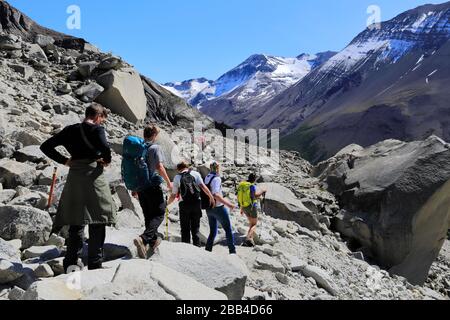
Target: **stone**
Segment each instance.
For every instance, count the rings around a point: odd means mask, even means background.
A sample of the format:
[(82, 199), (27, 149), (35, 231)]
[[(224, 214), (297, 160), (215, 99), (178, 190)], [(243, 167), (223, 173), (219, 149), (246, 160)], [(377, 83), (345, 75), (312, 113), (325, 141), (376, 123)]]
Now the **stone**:
[(33, 192), (35, 191), (19, 196), (15, 198), (7, 204), (11, 206), (27, 206), (36, 208), (41, 210), (45, 210), (47, 208), (48, 202), (48, 195), (41, 192)]
[(106, 261), (109, 261), (124, 258), (130, 258), (137, 257), (137, 250), (133, 242), (135, 238), (136, 238), (142, 233), (141, 229), (118, 229), (107, 227), (106, 234), (106, 238), (104, 248), (104, 253)]
[(278, 242), (278, 238), (274, 235), (272, 231), (264, 228), (260, 228), (256, 231), (254, 239), (255, 243), (255, 244), (260, 245), (268, 244), (269, 245), (273, 245)]
[(32, 77), (34, 73), (34, 69), (32, 67), (18, 64), (8, 64), (8, 66), (16, 72), (20, 74), (21, 74), (24, 79), (28, 79)]
[(290, 190), (285, 187), (275, 183), (265, 183), (259, 184), (259, 188), (267, 190), (264, 207), (264, 213), (277, 219), (297, 222), (298, 224), (311, 230), (320, 230), (320, 224), (316, 216), (308, 209), (301, 202)]
[(97, 97), (96, 101), (108, 108), (113, 112), (122, 116), (127, 120), (133, 123), (136, 123), (145, 119), (147, 112), (147, 101), (141, 79), (138, 73), (133, 69), (128, 69), (120, 71), (111, 70), (101, 75), (97, 78), (97, 82), (105, 88), (105, 90), (101, 95)]
[(8, 295), (8, 299), (13, 301), (17, 301), (21, 300), (25, 292), (26, 291), (20, 288), (15, 286), (16, 287), (12, 288)]
[(44, 48), (48, 46), (53, 44), (55, 41), (55, 39), (51, 37), (46, 35), (39, 34), (35, 36), (34, 43), (39, 45), (42, 48)]
[(125, 209), (117, 213), (117, 223), (116, 225), (118, 229), (138, 229), (140, 230), (144, 228), (145, 224), (144, 218), (138, 215), (133, 211), (129, 209)]
[(61, 253), (57, 246), (52, 245), (48, 245), (46, 246), (34, 246), (27, 249), (23, 252), (23, 257), (24, 259), (35, 258), (39, 258), (44, 261), (47, 260), (51, 260), (59, 257)]
[[(50, 186), (52, 182), (53, 178), (54, 168), (53, 166), (49, 166), (39, 173), (38, 178), (38, 184), (41, 185), (46, 186)], [(68, 173), (69, 169), (68, 167), (60, 165), (58, 165), (57, 168), (57, 182), (64, 180)]]
[(68, 94), (72, 92), (72, 89), (70, 85), (66, 83), (65, 84), (61, 84), (57, 87), (57, 91), (60, 93), (64, 94)]
[(50, 235), (49, 239), (46, 243), (45, 245), (48, 246), (54, 246), (60, 249), (64, 246), (65, 242), (65, 240), (64, 238), (59, 236), (55, 234), (51, 234), (53, 235)]
[(239, 300), (243, 298), (247, 276), (247, 270), (237, 261), (238, 257), (222, 257), (193, 246), (182, 243), (171, 243), (164, 241), (159, 247), (157, 253), (150, 257), (151, 261), (160, 263), (168, 267), (191, 277), (210, 288), (223, 292), (231, 300)]
[(285, 273), (285, 267), (277, 260), (265, 254), (259, 254), (256, 259), (255, 262), (255, 268), (257, 269), (266, 270), (270, 271), (275, 272)]
[(288, 285), (290, 283), (289, 278), (289, 277), (282, 273), (278, 272), (275, 275), (276, 279), (281, 283), (285, 285)]
[(114, 57), (110, 57), (103, 59), (98, 66), (99, 69), (104, 70), (112, 70), (110, 69), (119, 70), (123, 65), (123, 64), (120, 58)]
[(52, 225), (52, 220), (47, 212), (35, 208), (20, 206), (0, 206), (0, 237), (6, 240), (20, 239), (22, 242), (22, 248), (25, 249), (37, 245), (43, 245), (48, 240)]
[(45, 53), (43, 49), (37, 44), (26, 44), (25, 48), (27, 56), (30, 58), (31, 58), (44, 61), (48, 61), (47, 55)]
[(144, 260), (132, 260), (123, 263), (119, 266), (111, 284), (107, 284), (96, 288), (89, 294), (86, 299), (104, 300), (105, 299), (117, 299), (117, 296), (124, 300), (130, 299), (137, 300), (149, 299), (156, 300), (225, 300), (226, 296), (222, 293), (208, 287), (200, 283), (192, 278), (160, 264)]
[(84, 270), (70, 274), (64, 274), (52, 279), (44, 279), (33, 284), (26, 292), (23, 298), (25, 300), (116, 300), (179, 300), (183, 299), (190, 300), (223, 300), (227, 298), (224, 294), (203, 285), (190, 277), (157, 263), (144, 260), (136, 259), (115, 262), (106, 269), (91, 271)]
[(15, 239), (13, 240), (7, 241), (8, 243), (14, 247), (17, 251), (17, 252), (21, 252), (20, 251), (22, 247), (22, 241), (19, 239)]
[(361, 252), (353, 252), (351, 255), (353, 258), (364, 261), (365, 260), (364, 258), (364, 254)]
[(84, 45), (83, 52), (95, 53), (99, 53), (101, 52), (99, 48), (91, 44), (86, 42)]
[(6, 189), (8, 190), (4, 190), (0, 191), (0, 204), (5, 204), (9, 202), (13, 199), (16, 194), (16, 191), (11, 189)]
[(91, 102), (95, 100), (104, 90), (104, 88), (98, 84), (94, 82), (93, 82), (89, 84), (81, 87), (76, 90), (75, 89), (75, 94), (79, 97), (85, 97), (87, 100), (87, 102)]
[(65, 273), (64, 268), (63, 262), (64, 258), (62, 257), (51, 260), (45, 262), (49, 265), (53, 272), (56, 277)]
[(94, 61), (90, 61), (88, 62), (83, 62), (78, 65), (78, 73), (85, 79), (89, 78), (94, 70), (95, 70), (98, 64), (98, 63)]
[(37, 173), (35, 169), (29, 165), (12, 160), (0, 160), (0, 176), (2, 180), (3, 185), (7, 188), (13, 189), (19, 186), (29, 186), (33, 184), (35, 179), (36, 179)]
[(301, 268), (308, 264), (307, 263), (299, 258), (294, 256), (288, 256), (288, 262), (289, 266), (293, 272), (297, 272), (301, 271)]
[(34, 269), (34, 273), (36, 277), (41, 278), (49, 278), (54, 277), (54, 273), (52, 269), (49, 265), (45, 263), (46, 264), (41, 264), (36, 268)]
[(303, 265), (300, 270), (302, 274), (306, 277), (310, 277), (314, 279), (318, 285), (324, 289), (329, 293), (334, 296), (338, 295), (337, 294), (337, 291), (336, 286), (331, 278), (325, 271), (320, 268), (314, 266), (308, 265)]
[(42, 137), (38, 134), (34, 132), (23, 131), (19, 131), (17, 134), (16, 139), (18, 142), (22, 143), (24, 147), (30, 146), (33, 145), (41, 145), (43, 141)]
[(423, 284), (427, 278), (431, 265), (436, 259), (446, 237), (450, 222), (450, 215), (447, 209), (450, 205), (450, 146), (438, 137), (432, 136), (424, 141), (406, 142), (387, 140), (365, 149), (358, 151), (358, 155), (351, 167), (347, 164), (349, 156), (344, 155), (331, 161), (330, 168), (322, 168), (328, 175), (325, 179), (330, 191), (340, 198), (340, 203), (344, 209), (333, 221), (333, 227), (345, 237), (357, 240), (365, 250), (363, 252), (373, 257), (378, 264), (392, 273), (405, 277), (413, 284)]
[(29, 162), (38, 163), (45, 160), (46, 156), (44, 155), (40, 149), (40, 146), (34, 145), (30, 145), (19, 150), (14, 153), (14, 157), (17, 161), (22, 162)]
[(0, 285), (7, 284), (12, 282), (18, 279), (23, 276), (24, 272), (23, 268), (21, 263), (16, 263), (8, 261), (9, 260), (0, 259)]
[(0, 36), (0, 50), (4, 50), (13, 51), (22, 49), (22, 43), (13, 35), (7, 34), (3, 34), (1, 35)]
[(21, 263), (20, 250), (18, 249), (12, 244), (0, 238), (0, 260), (7, 260), (11, 262), (14, 262)]

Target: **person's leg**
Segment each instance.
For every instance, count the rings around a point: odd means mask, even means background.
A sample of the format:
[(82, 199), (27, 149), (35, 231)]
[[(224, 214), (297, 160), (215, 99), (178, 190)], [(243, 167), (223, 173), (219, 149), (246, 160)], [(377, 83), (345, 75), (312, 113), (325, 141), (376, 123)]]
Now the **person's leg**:
[(145, 245), (149, 244), (150, 246), (154, 246), (158, 239), (158, 229), (164, 220), (165, 213), (166, 207), (166, 202), (164, 198), (163, 192), (161, 188), (152, 188), (145, 192), (147, 208), (148, 210), (146, 220), (146, 229), (141, 237), (143, 240)]
[(77, 265), (78, 259), (81, 255), (83, 247), (84, 226), (70, 226), (69, 231), (69, 237), (67, 240), (67, 251), (63, 263), (64, 270), (67, 272), (67, 269), (71, 266)]
[(189, 207), (185, 204), (182, 201), (179, 205), (180, 211), (180, 220), (181, 234), (182, 242), (185, 243), (190, 243), (190, 226), (191, 228), (190, 221), (190, 216)]
[(89, 225), (89, 230), (88, 253), (88, 269), (93, 270), (98, 269), (102, 267), (103, 259), (103, 250), (106, 234), (106, 225)]
[(225, 231), (230, 254), (235, 254), (236, 250), (234, 242), (234, 237), (229, 216), (228, 211), (225, 207), (218, 207), (217, 217), (222, 226)]
[(138, 193), (138, 197), (143, 213), (145, 221), (145, 228), (144, 232), (141, 236), (142, 241), (145, 245), (148, 244), (148, 240), (145, 237), (145, 233), (148, 228), (150, 224), (151, 219), (151, 215), (149, 201), (148, 189), (147, 191), (141, 192)]
[(199, 247), (201, 246), (200, 239), (200, 231), (199, 233), (200, 226), (200, 220), (202, 216), (201, 205), (199, 202), (198, 206), (193, 207), (190, 216), (190, 223), (193, 242), (193, 245)]
[(255, 234), (258, 222), (258, 218), (249, 217), (249, 221), (250, 225), (249, 231), (247, 237), (248, 240), (253, 241), (254, 235)]
[(208, 218), (210, 229), (210, 233), (207, 241), (206, 248), (207, 251), (212, 252), (213, 244), (214, 246), (214, 241), (217, 235), (218, 228), (217, 221), (215, 213), (215, 209), (213, 209), (207, 211)]

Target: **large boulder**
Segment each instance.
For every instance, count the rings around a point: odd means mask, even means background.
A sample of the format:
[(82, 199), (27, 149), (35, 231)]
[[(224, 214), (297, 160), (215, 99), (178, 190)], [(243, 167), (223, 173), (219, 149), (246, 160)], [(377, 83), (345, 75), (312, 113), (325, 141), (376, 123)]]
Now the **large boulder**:
[(206, 251), (188, 244), (178, 243), (163, 242), (160, 246), (156, 254), (149, 258), (152, 261), (157, 262), (184, 274), (188, 275), (210, 288), (223, 292), (231, 300), (241, 300), (244, 294), (247, 277), (247, 271), (243, 265), (238, 260), (238, 256), (229, 256), (223, 257)]
[(12, 160), (0, 160), (0, 181), (6, 188), (10, 188), (12, 189), (18, 186), (29, 186), (33, 184), (35, 179), (36, 179), (37, 173), (35, 169), (32, 166)]
[(407, 143), (394, 140), (386, 140), (364, 150), (358, 150), (350, 156), (340, 155), (341, 162), (331, 161), (334, 171), (322, 167), (322, 172), (329, 172), (326, 178), (327, 188), (336, 195), (345, 210), (334, 220), (334, 228), (345, 236), (357, 240), (366, 256), (373, 258), (378, 264), (391, 272), (406, 277), (412, 284), (423, 284), (427, 277), (431, 265), (437, 257), (446, 237), (450, 222), (450, 145), (432, 135), (428, 140)]
[(264, 183), (257, 186), (259, 188), (268, 190), (267, 191), (263, 209), (265, 214), (281, 220), (294, 221), (302, 226), (312, 230), (319, 230), (322, 229), (318, 220), (318, 216), (315, 215), (307, 208), (303, 204), (294, 194), (294, 193), (287, 188), (279, 184), (273, 183)]
[(6, 240), (20, 239), (22, 242), (22, 248), (25, 249), (35, 245), (44, 245), (49, 237), (52, 225), (52, 221), (49, 214), (46, 212), (32, 207), (16, 206), (0, 206), (0, 237)]
[(59, 276), (53, 279), (46, 279), (35, 283), (27, 290), (22, 299), (29, 300), (118, 300), (226, 300), (225, 295), (202, 284), (190, 277), (157, 263), (136, 259), (132, 260), (115, 262), (106, 269), (91, 271), (83, 271)]
[(21, 162), (25, 162), (30, 161), (28, 162), (38, 163), (44, 160), (45, 160), (45, 156), (40, 149), (40, 146), (35, 145), (31, 145), (23, 148), (15, 152), (14, 157), (17, 161)]
[(105, 90), (101, 95), (97, 97), (96, 101), (102, 104), (108, 108), (113, 112), (122, 116), (129, 121), (135, 123), (145, 119), (147, 112), (147, 101), (139, 74), (133, 69), (130, 68), (119, 71), (111, 70), (101, 75), (97, 78), (97, 82), (105, 88)]

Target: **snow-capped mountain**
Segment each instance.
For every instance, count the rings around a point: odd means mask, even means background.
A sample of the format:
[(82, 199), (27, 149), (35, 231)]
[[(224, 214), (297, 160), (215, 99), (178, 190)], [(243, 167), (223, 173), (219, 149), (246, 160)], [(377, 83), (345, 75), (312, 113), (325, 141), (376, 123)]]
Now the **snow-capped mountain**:
[(215, 92), (214, 85), (214, 81), (203, 78), (195, 79), (188, 80), (181, 82), (170, 83), (166, 83), (162, 86), (176, 95), (186, 100), (190, 104), (195, 106), (199, 104), (202, 100), (213, 97)]
[(166, 88), (186, 100), (191, 104), (201, 109), (203, 113), (213, 115), (217, 121), (226, 121), (230, 125), (239, 125), (233, 119), (239, 120), (239, 113), (249, 110), (256, 104), (265, 103), (273, 97), (299, 81), (316, 67), (320, 65), (332, 56), (335, 52), (326, 52), (315, 55), (303, 54), (293, 58), (278, 57), (261, 54), (253, 55), (239, 65), (223, 75), (215, 81), (209, 81), (203, 78), (185, 81), (180, 83), (169, 83), (163, 84)]
[(357, 143), (366, 146), (388, 138), (409, 140), (425, 138), (432, 133), (450, 141), (450, 130), (447, 129), (450, 122), (450, 113), (448, 103), (450, 92), (448, 85), (450, 76), (449, 58), (450, 36), (450, 2), (438, 5), (425, 5), (406, 12), (389, 21), (382, 23), (380, 29), (368, 28), (357, 36), (348, 46), (305, 76), (302, 80), (263, 104), (257, 105), (249, 112), (241, 114), (241, 122), (245, 127), (264, 128), (281, 128), (283, 137), (282, 146), (304, 152), (303, 156), (315, 161), (331, 156), (342, 147), (352, 143)]

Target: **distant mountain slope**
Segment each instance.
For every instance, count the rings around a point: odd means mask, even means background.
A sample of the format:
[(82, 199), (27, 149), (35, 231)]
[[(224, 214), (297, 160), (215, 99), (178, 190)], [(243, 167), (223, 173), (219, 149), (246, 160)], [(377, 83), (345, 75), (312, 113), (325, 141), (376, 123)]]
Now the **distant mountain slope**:
[(299, 81), (313, 69), (321, 65), (334, 55), (334, 52), (327, 52), (314, 55), (303, 54), (295, 58), (286, 58), (259, 54), (253, 55), (236, 67), (224, 74), (218, 80), (213, 81), (202, 78), (190, 80), (179, 83), (168, 83), (163, 85), (169, 90), (196, 106), (204, 113), (211, 116), (216, 120), (224, 122), (232, 126), (246, 126), (241, 121), (241, 114), (252, 109), (254, 105), (265, 103), (278, 94)]
[(341, 148), (351, 143), (356, 143), (366, 146), (388, 138), (395, 138), (403, 140), (421, 139), (432, 133), (436, 134), (449, 141), (450, 136), (446, 128), (450, 120), (450, 110), (448, 105), (449, 91), (448, 82), (450, 74), (448, 51), (448, 41), (450, 37), (450, 2), (439, 5), (427, 5), (406, 12), (387, 22), (383, 22), (380, 30), (366, 30), (360, 34), (342, 51), (334, 56), (320, 67), (314, 70), (298, 83), (280, 94), (267, 103), (257, 106), (242, 120), (249, 126), (260, 128), (281, 128), (284, 137), (281, 146), (298, 150), (310, 160), (317, 161), (332, 155)]

